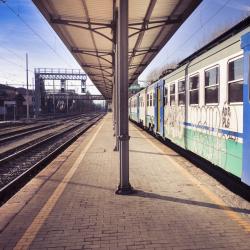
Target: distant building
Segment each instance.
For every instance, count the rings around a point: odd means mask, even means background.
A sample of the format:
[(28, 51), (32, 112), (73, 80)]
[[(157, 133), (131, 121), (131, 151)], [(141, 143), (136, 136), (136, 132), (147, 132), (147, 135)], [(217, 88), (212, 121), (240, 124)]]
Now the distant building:
[[(26, 93), (26, 89), (22, 88), (17, 88), (9, 86), (2, 84), (0, 84), (0, 119), (3, 120), (5, 119), (8, 120), (18, 119), (26, 116), (26, 106), (27, 100)], [(33, 107), (34, 101), (33, 97), (34, 95), (32, 90), (29, 90), (29, 94), (28, 101), (30, 108), (30, 114), (33, 114)]]

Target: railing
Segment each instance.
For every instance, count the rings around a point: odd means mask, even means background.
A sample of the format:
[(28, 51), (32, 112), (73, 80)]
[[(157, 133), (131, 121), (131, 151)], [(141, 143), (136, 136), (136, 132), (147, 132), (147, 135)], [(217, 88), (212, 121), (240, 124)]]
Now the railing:
[(84, 74), (84, 72), (83, 72), (79, 69), (71, 69), (55, 68), (35, 68), (35, 73), (46, 74)]

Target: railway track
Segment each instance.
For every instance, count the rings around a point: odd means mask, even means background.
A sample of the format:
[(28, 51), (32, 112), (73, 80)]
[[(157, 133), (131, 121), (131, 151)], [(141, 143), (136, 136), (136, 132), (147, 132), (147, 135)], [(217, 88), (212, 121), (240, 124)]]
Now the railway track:
[(61, 152), (89, 128), (100, 119), (104, 115), (96, 115), (96, 114), (91, 117), (86, 117), (88, 118), (82, 120), (82, 122), (76, 121), (70, 126), (60, 131), (51, 134), (39, 141), (31, 145), (18, 149), (2, 158), (0, 161), (0, 204), (2, 204), (7, 200), (29, 180)]
[[(44, 127), (19, 134), (5, 138), (1, 140), (0, 139), (0, 144), (1, 148), (3, 146), (1, 142), (5, 142), (7, 143), (12, 140), (14, 140), (14, 142), (10, 145), (10, 149), (4, 150), (5, 151), (0, 151), (0, 166), (7, 161), (5, 160), (11, 159), (17, 156), (23, 152), (25, 152), (36, 145), (38, 145), (50, 137), (52, 137), (65, 131), (67, 132), (69, 128), (73, 127), (74, 128), (76, 123), (78, 122), (82, 123), (84, 118), (86, 122), (92, 117), (83, 116), (68, 120), (65, 120), (62, 128), (62, 121), (59, 123), (54, 124), (50, 124)], [(15, 139), (17, 139), (21, 138), (27, 135), (33, 135), (34, 140), (32, 137), (24, 142), (20, 143), (15, 141)], [(42, 133), (44, 134), (38, 136), (34, 136), (36, 133), (46, 130), (46, 134)]]
[[(43, 124), (45, 125), (41, 125), (30, 128), (24, 129), (21, 131), (11, 131), (10, 133), (2, 134), (0, 136), (0, 145), (7, 142), (18, 139), (19, 138), (35, 133), (40, 132), (44, 130), (53, 128), (59, 125), (57, 124), (52, 124), (54, 125), (48, 124)], [(0, 157), (1, 159), (1, 155)]]
[(38, 132), (48, 129), (53, 128), (59, 125), (63, 122), (68, 121), (72, 121), (83, 118), (84, 117), (88, 117), (87, 114), (80, 114), (82, 115), (77, 115), (77, 116), (58, 119), (55, 121), (50, 122), (46, 121), (44, 124), (44, 122), (41, 124), (25, 127), (25, 125), (23, 128), (19, 129), (15, 129), (8, 132), (9, 131), (4, 131), (0, 132), (0, 145), (9, 141), (18, 139), (19, 138)]

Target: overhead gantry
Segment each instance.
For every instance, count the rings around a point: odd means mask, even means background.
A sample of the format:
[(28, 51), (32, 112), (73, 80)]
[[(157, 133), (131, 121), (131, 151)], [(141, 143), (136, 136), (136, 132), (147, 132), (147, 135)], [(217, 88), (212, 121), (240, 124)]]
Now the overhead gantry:
[(36, 5), (78, 62), (105, 98), (113, 100), (114, 129), (116, 137), (116, 141), (115, 150), (119, 150), (120, 156), (120, 181), (116, 194), (128, 194), (134, 191), (129, 182), (129, 143), (128, 120), (128, 88), (138, 77), (159, 51), (194, 10), (200, 4), (201, 0), (106, 0), (99, 1), (95, 0), (63, 0), (59, 1), (55, 0), (32, 0)]

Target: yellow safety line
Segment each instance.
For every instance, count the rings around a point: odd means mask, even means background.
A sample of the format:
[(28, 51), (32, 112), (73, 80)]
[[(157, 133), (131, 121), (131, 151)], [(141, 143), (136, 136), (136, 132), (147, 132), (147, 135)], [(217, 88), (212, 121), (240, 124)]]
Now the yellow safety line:
[(142, 136), (144, 138), (155, 148), (162, 153), (165, 158), (169, 161), (176, 167), (177, 167), (179, 171), (183, 174), (191, 181), (199, 187), (203, 192), (204, 193), (226, 213), (228, 217), (237, 222), (239, 225), (243, 227), (245, 231), (250, 232), (250, 223), (246, 221), (234, 211), (228, 207), (227, 206), (222, 199), (221, 199), (207, 188), (197, 179), (192, 175), (183, 167), (170, 157), (166, 155), (164, 151), (158, 146), (150, 140), (137, 128), (136, 127), (137, 130)]
[(59, 199), (66, 187), (68, 182), (69, 182), (72, 177), (79, 166), (81, 162), (85, 156), (88, 150), (92, 144), (102, 127), (106, 119), (105, 117), (100, 126), (86, 146), (83, 151), (76, 160), (72, 167), (58, 186), (49, 199), (43, 207), (35, 218), (32, 223), (25, 232), (21, 238), (17, 243), (14, 249), (28, 249), (31, 244), (42, 226)]

